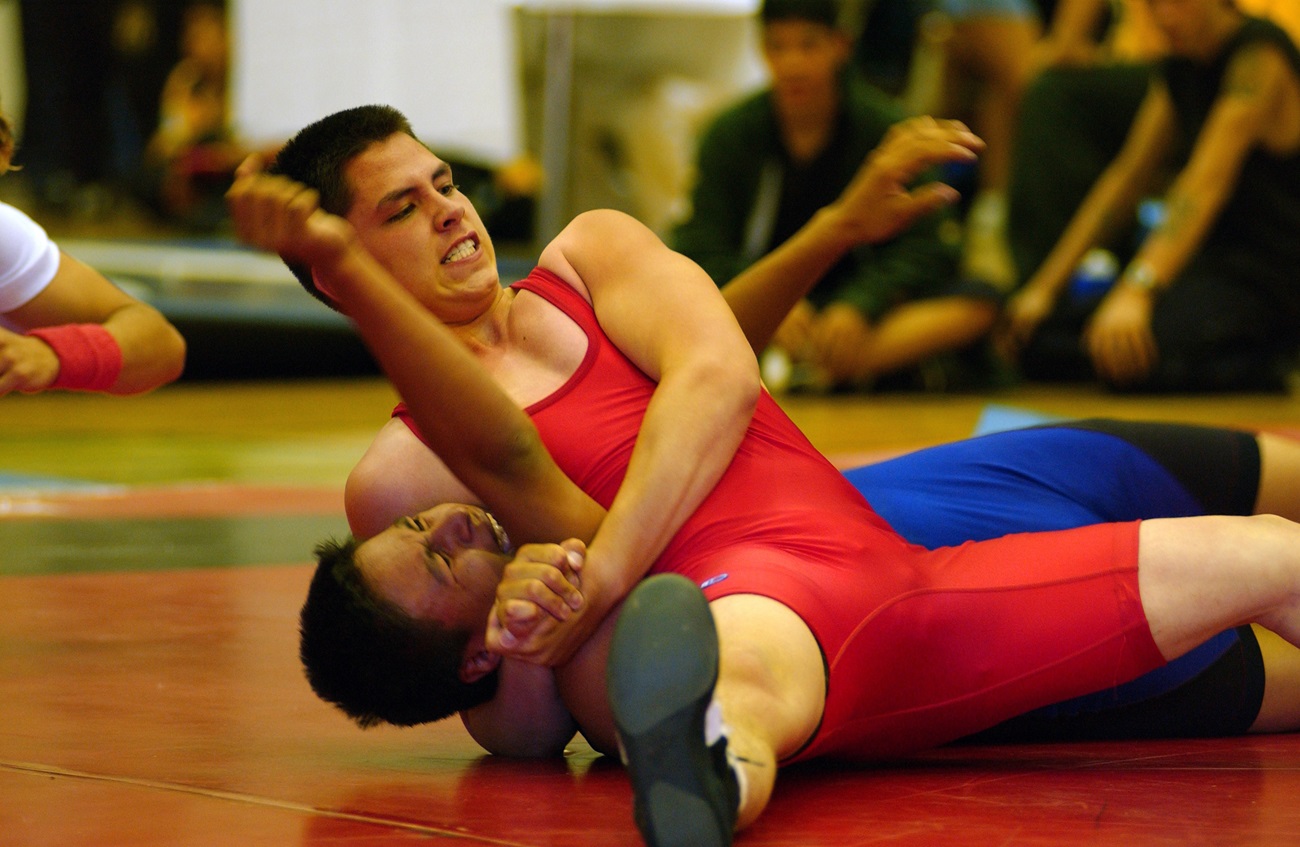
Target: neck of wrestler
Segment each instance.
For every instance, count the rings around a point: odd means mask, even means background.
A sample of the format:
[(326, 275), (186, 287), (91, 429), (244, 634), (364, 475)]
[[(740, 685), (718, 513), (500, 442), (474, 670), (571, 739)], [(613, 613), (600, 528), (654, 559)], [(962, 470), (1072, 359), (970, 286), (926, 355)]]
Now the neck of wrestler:
[(507, 343), (510, 337), (510, 319), (515, 296), (514, 289), (502, 287), (498, 284), (496, 290), (480, 312), (469, 317), (460, 314), (456, 319), (449, 319), (434, 310), (434, 314), (479, 358), (487, 357)]

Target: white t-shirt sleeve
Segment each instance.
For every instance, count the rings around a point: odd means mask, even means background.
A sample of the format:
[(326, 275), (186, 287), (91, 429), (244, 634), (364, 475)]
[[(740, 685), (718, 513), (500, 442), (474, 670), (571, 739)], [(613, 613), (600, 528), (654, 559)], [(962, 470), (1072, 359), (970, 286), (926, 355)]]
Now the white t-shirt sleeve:
[(0, 315), (23, 306), (43, 291), (53, 278), (59, 266), (59, 248), (50, 239), (42, 227), (17, 208), (0, 202)]

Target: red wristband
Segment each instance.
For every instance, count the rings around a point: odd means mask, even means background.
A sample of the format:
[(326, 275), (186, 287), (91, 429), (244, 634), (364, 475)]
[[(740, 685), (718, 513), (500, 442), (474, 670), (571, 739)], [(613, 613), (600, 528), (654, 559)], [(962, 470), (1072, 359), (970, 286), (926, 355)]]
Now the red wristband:
[(117, 342), (109, 332), (98, 324), (69, 324), (31, 330), (26, 335), (38, 337), (53, 349), (60, 363), (59, 374), (50, 387), (88, 391), (106, 391), (117, 381), (123, 366), (122, 352)]

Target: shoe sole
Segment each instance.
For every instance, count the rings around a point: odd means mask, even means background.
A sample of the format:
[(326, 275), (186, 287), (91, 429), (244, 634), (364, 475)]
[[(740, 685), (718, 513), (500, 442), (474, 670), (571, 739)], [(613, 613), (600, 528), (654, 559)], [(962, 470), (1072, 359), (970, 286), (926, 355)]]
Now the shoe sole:
[(730, 824), (720, 819), (715, 802), (726, 795), (713, 769), (711, 754), (705, 744), (705, 715), (718, 674), (718, 642), (712, 615), (700, 590), (692, 581), (676, 575), (659, 575), (643, 581), (625, 602), (613, 637), (608, 665), (608, 694), (635, 797), (637, 824), (650, 847), (725, 847), (733, 842)]

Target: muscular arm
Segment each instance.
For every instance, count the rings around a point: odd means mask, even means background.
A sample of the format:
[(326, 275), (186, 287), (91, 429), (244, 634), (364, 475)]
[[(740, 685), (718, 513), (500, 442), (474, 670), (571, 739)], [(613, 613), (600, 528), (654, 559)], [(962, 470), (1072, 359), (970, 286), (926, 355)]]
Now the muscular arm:
[(697, 264), (667, 248), (652, 232), (622, 213), (605, 211), (582, 214), (545, 249), (539, 262), (588, 294), (601, 325), (613, 343), (658, 385), (648, 405), (622, 486), (588, 551), (589, 566), (583, 577), (584, 595), (602, 615), (635, 584), (723, 474), (747, 428), (760, 389), (756, 359), (717, 288)]
[[(108, 393), (125, 395), (148, 391), (174, 380), (179, 376), (184, 365), (185, 343), (178, 331), (154, 308), (129, 296), (92, 268), (65, 253), (60, 253), (58, 270), (44, 290), (26, 304), (6, 314), (6, 319), (23, 330), (77, 323), (101, 324), (121, 348), (123, 367)], [(23, 390), (38, 390), (48, 386), (58, 374), (58, 362), (50, 348), (38, 339), (22, 339), (40, 348), (38, 354), (48, 357), (43, 383), (17, 387)]]
[(507, 658), (502, 662), (497, 691), (492, 700), (479, 706), (461, 712), (462, 722), (476, 742), (493, 754), (520, 757), (551, 757), (560, 755), (577, 730), (577, 724), (561, 699), (553, 669)]
[(243, 240), (309, 266), (327, 282), (396, 389), (406, 401), (424, 436), (454, 474), (481, 497), (517, 542), (593, 536), (604, 511), (571, 482), (551, 459), (531, 422), (447, 328), (417, 303), (360, 244), (347, 221), (320, 210), (316, 194), (286, 179), (263, 175), (256, 159), (242, 165), (228, 198), (238, 233)]

